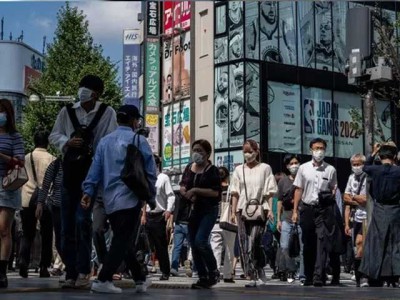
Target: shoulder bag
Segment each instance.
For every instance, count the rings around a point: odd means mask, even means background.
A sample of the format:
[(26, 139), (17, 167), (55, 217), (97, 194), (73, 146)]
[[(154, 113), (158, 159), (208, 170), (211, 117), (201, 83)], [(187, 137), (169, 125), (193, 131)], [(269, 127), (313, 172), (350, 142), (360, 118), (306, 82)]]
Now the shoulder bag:
[(220, 222), (219, 221), (220, 228), (229, 231), (233, 232), (237, 232), (238, 230), (238, 226), (236, 223), (232, 223), (231, 221), (232, 211), (230, 188), (228, 188), (226, 198), (220, 203), (221, 207), (221, 211)]
[(250, 199), (248, 198), (247, 187), (247, 186), (245, 178), (244, 163), (243, 166), (243, 177), (245, 192), (246, 199), (246, 203), (245, 208), (241, 211), (241, 216), (244, 221), (260, 221), (265, 222), (266, 220), (264, 209), (260, 200), (261, 199), (254, 199), (256, 198)]
[(294, 258), (299, 256), (300, 254), (300, 239), (298, 229), (298, 225), (296, 224), (294, 224), (291, 229), (289, 236), (289, 246), (288, 244), (289, 257)]
[(14, 191), (18, 189), (24, 185), (28, 180), (28, 176), (26, 170), (26, 168), (20, 164), (18, 163), (12, 162), (9, 164), (9, 168), (6, 174), (3, 178), (2, 183), (2, 188), (5, 190), (10, 191)]
[(29, 207), (33, 208), (36, 207), (38, 201), (39, 193), (39, 186), (37, 178), (37, 174), (35, 168), (32, 152), (31, 151), (30, 156), (31, 164), (33, 176), (35, 187), (34, 191), (31, 196), (29, 203)]

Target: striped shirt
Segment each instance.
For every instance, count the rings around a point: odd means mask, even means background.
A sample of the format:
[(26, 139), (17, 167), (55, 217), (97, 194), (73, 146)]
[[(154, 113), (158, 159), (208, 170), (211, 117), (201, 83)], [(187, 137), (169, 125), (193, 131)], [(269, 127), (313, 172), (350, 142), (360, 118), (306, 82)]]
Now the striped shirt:
[[(46, 171), (43, 181), (41, 190), (39, 192), (38, 203), (42, 203), (49, 206), (53, 206), (60, 207), (61, 203), (61, 199), (62, 193), (61, 195), (63, 172), (61, 164), (61, 160), (59, 158), (51, 162)], [(59, 166), (58, 170), (56, 170), (57, 163)]]
[[(23, 143), (22, 136), (18, 133), (11, 134), (8, 133), (4, 134), (0, 134), (0, 153), (8, 156), (15, 157), (23, 161), (25, 157), (24, 145)], [(8, 163), (0, 158), (0, 177), (4, 177), (6, 175), (8, 168)]]

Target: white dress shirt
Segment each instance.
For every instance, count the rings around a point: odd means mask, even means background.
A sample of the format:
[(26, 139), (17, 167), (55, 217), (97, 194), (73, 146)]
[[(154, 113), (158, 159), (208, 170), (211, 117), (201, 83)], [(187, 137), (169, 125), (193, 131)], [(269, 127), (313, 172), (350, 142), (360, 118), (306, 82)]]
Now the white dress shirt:
[(173, 212), (175, 205), (175, 196), (169, 177), (165, 174), (161, 173), (157, 175), (156, 188), (156, 207), (154, 210), (150, 210), (150, 208), (147, 204), (146, 212), (158, 213), (166, 211)]
[[(71, 134), (75, 132), (75, 130), (68, 114), (67, 108), (63, 107), (58, 115), (49, 138), (50, 143), (59, 149), (64, 154), (66, 150), (66, 144), (71, 137)], [(117, 127), (116, 113), (113, 108), (109, 106), (105, 111), (99, 122), (93, 131), (93, 138), (94, 136), (93, 147), (95, 150), (101, 138), (114, 131)], [(88, 126), (95, 116), (100, 106), (101, 102), (97, 101), (93, 110), (87, 113), (81, 106), (80, 102), (75, 103), (73, 106), (78, 120), (81, 125)]]

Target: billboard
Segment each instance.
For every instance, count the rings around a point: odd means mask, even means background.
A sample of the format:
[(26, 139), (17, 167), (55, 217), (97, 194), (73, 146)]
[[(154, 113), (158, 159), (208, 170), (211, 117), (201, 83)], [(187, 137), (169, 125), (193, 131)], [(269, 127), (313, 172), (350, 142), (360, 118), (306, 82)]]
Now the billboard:
[(152, 37), (158, 36), (159, 32), (159, 1), (147, 1), (147, 36)]
[(160, 83), (159, 76), (160, 72), (159, 45), (159, 41), (156, 39), (148, 39), (146, 43), (146, 59), (145, 82), (145, 100), (146, 112), (158, 112), (159, 104), (159, 93)]
[(191, 12), (190, 14), (191, 5), (191, 1), (164, 1), (164, 24), (163, 28), (165, 34), (173, 34), (173, 28), (178, 27), (184, 30), (188, 30), (190, 27), (190, 20)]
[(123, 31), (123, 99), (123, 104), (131, 104), (137, 106), (139, 109), (139, 87), (140, 65), (140, 29), (127, 29)]
[(149, 143), (153, 153), (159, 154), (159, 115), (157, 114), (146, 114), (145, 117), (145, 125), (149, 130), (149, 135), (147, 139)]
[(185, 33), (175, 37), (172, 39), (164, 41), (163, 48), (163, 71), (162, 94), (163, 103), (168, 103), (172, 101), (176, 95), (180, 95), (182, 97), (189, 97), (190, 93), (190, 32), (185, 32)]

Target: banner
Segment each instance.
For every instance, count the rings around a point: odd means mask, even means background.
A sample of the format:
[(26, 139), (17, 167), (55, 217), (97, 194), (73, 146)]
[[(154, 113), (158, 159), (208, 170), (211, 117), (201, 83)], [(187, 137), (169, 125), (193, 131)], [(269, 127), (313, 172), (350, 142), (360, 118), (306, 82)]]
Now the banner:
[(152, 37), (158, 36), (159, 34), (159, 5), (158, 1), (147, 1), (147, 36)]
[(214, 79), (215, 83), (214, 92), (214, 118), (215, 122), (214, 127), (214, 136), (215, 138), (214, 149), (228, 148), (229, 132), (229, 102), (228, 98), (229, 86), (229, 77), (228, 66), (223, 66), (214, 69), (215, 71), (215, 75)]
[(228, 172), (232, 173), (236, 167), (242, 164), (243, 164), (244, 160), (243, 153), (240, 149), (236, 151), (222, 152), (218, 152), (214, 154), (214, 162), (215, 166), (220, 167), (225, 167), (230, 171)]
[[(383, 133), (386, 139), (387, 140), (391, 138), (392, 138), (391, 126), (392, 126), (391, 122), (391, 118), (390, 101), (384, 101), (376, 100), (375, 102), (377, 117), (378, 121), (379, 121), (382, 128)], [(380, 141), (378, 136), (375, 135), (375, 140), (376, 138), (377, 142), (383, 142), (381, 141)]]
[(244, 77), (243, 62), (235, 64), (229, 65), (229, 129), (230, 147), (235, 147), (242, 146), (244, 142), (245, 130), (245, 121), (244, 98)]
[(146, 114), (145, 117), (145, 127), (146, 127), (150, 130), (149, 135), (147, 139), (149, 143), (153, 153), (159, 154), (159, 116), (156, 114)]
[(124, 93), (123, 102), (125, 104), (131, 104), (137, 106), (139, 109), (139, 87), (140, 65), (140, 29), (127, 29), (123, 31), (123, 95)]
[(164, 1), (164, 34), (172, 34), (175, 27), (181, 28), (186, 31), (190, 28), (191, 6), (191, 1)]
[(298, 85), (273, 82), (268, 82), (268, 123), (269, 127), (268, 144), (269, 151), (281, 152), (285, 152), (297, 154), (301, 154), (301, 124), (300, 93), (300, 86)]
[(160, 82), (159, 78), (160, 70), (159, 47), (159, 43), (158, 40), (148, 39), (146, 43), (146, 59), (145, 82), (145, 96), (146, 112), (158, 112), (159, 104), (159, 90)]
[(174, 96), (180, 95), (182, 97), (186, 97), (190, 96), (190, 32), (186, 32), (182, 34), (164, 42), (163, 59), (163, 80), (162, 95), (163, 103), (168, 103), (172, 101)]

